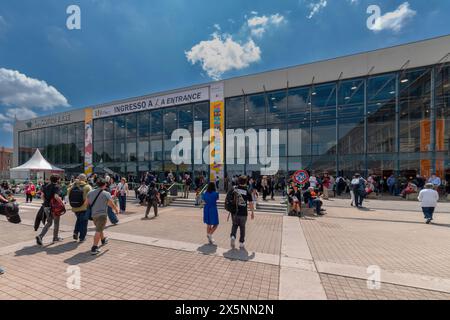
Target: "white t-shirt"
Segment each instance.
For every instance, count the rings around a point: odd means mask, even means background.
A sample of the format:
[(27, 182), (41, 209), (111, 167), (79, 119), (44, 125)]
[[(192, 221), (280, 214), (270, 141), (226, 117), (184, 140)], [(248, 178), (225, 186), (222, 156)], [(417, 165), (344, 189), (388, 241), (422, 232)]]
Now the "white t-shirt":
[(421, 203), (421, 207), (426, 207), (424, 208), (431, 207), (436, 207), (439, 200), (439, 196), (438, 192), (432, 189), (423, 189), (419, 194), (418, 199)]
[(313, 176), (312, 175), (309, 179), (310, 185), (310, 187), (316, 188), (317, 184), (317, 178)]

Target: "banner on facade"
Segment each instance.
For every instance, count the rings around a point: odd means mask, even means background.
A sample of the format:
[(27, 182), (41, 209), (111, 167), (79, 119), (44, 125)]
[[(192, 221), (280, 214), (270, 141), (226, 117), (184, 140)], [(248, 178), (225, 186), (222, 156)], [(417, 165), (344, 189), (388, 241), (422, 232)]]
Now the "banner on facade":
[[(215, 161), (211, 161), (210, 176), (210, 181), (224, 180), (224, 138), (225, 134), (224, 129), (225, 116), (224, 97), (224, 82), (214, 83), (210, 88), (211, 92), (210, 115), (211, 143), (211, 156)], [(221, 134), (217, 136), (214, 133), (217, 129)]]
[(93, 109), (89, 108), (85, 110), (85, 157), (84, 164), (85, 170), (84, 170), (86, 175), (89, 175), (93, 173)]
[(93, 115), (94, 119), (142, 111), (159, 108), (168, 107), (204, 101), (209, 101), (209, 87), (202, 87), (204, 88), (195, 89), (161, 96), (157, 96), (148, 98), (143, 98), (123, 103), (112, 105), (106, 107), (95, 109)]

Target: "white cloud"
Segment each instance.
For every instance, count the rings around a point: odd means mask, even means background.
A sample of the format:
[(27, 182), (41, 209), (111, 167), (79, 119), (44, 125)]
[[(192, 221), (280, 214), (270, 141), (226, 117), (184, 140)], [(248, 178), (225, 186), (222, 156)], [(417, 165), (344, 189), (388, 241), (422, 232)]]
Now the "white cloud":
[(19, 107), (39, 108), (45, 110), (50, 110), (56, 107), (65, 107), (69, 106), (67, 99), (56, 89), (52, 86), (49, 85), (44, 81), (31, 78), (17, 71), (1, 68), (0, 69), (0, 104), (9, 107)]
[(10, 123), (3, 123), (2, 127), (1, 127), (3, 131), (10, 133), (14, 132), (13, 131), (13, 125)]
[[(307, 17), (309, 19), (311, 19), (317, 14), (328, 6), (329, 2), (328, 0), (316, 0), (313, 2), (310, 1), (307, 5), (310, 11)], [(359, 0), (345, 0), (348, 2), (353, 5), (359, 4)], [(307, 1), (303, 0), (300, 0), (300, 3), (304, 3)]]
[(278, 27), (281, 23), (285, 22), (285, 17), (277, 13), (268, 17), (264, 15), (262, 16), (255, 16), (247, 20), (247, 25), (250, 29), (252, 35), (258, 38), (262, 37), (265, 32), (272, 26)]
[(327, 0), (319, 0), (318, 2), (310, 3), (309, 6), (310, 10), (311, 10), (308, 16), (306, 17), (309, 19), (313, 18), (314, 14), (315, 15), (327, 6), (328, 4)]
[(9, 108), (7, 111), (7, 116), (11, 119), (16, 119), (21, 121), (24, 120), (31, 119), (37, 117), (37, 114), (33, 111), (30, 109), (23, 107), (19, 107), (21, 108)]
[(200, 63), (204, 71), (206, 71), (209, 77), (213, 78), (215, 80), (219, 80), (224, 73), (233, 69), (238, 70), (248, 67), (252, 63), (259, 61), (261, 58), (261, 51), (251, 38), (243, 43), (234, 40), (231, 35), (214, 33), (211, 40), (203, 41), (192, 47), (190, 51), (185, 52), (188, 61), (193, 64)]
[[(185, 52), (187, 60), (193, 65), (199, 63), (208, 76), (215, 80), (219, 80), (225, 72), (232, 70), (239, 70), (247, 67), (251, 64), (261, 60), (261, 49), (252, 38), (261, 38), (268, 29), (272, 27), (277, 27), (286, 21), (285, 17), (278, 13), (267, 16), (258, 16), (256, 11), (252, 11), (250, 19), (245, 14), (245, 23), (236, 37), (230, 34), (223, 33), (220, 25), (216, 24), (213, 26), (216, 31), (211, 35), (211, 39), (202, 41), (195, 45), (188, 51)], [(237, 39), (246, 39), (244, 40), (235, 40)]]
[(397, 9), (391, 12), (388, 12), (376, 19), (374, 24), (371, 28), (374, 32), (385, 30), (392, 30), (396, 32), (400, 31), (403, 27), (407, 21), (409, 19), (415, 16), (417, 12), (410, 8), (409, 2), (405, 2), (400, 5)]

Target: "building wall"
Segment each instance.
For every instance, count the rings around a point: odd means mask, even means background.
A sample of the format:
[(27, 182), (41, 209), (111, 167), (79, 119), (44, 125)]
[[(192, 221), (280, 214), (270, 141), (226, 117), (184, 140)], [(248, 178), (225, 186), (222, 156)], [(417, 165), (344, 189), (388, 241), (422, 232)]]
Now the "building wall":
[[(349, 175), (354, 171), (384, 175), (394, 171), (406, 175), (436, 171), (443, 177), (450, 167), (449, 146), (450, 126), (448, 81), (448, 65), (438, 63), (449, 62), (450, 36), (299, 66), (224, 81), (226, 128), (257, 128), (279, 129), (281, 133), (281, 173), (285, 174), (302, 167), (320, 171), (324, 170)], [(169, 151), (174, 144), (170, 139), (169, 131), (187, 125), (182, 119), (185, 107), (195, 114), (196, 103), (192, 104), (132, 113), (94, 120), (94, 163), (97, 167), (108, 166), (119, 172), (137, 173), (148, 170), (168, 170), (191, 171), (197, 168), (186, 166), (172, 166), (169, 157)], [(24, 145), (17, 132), (33, 130), (31, 141), (42, 141), (32, 136), (39, 128), (84, 121), (84, 110), (77, 110), (72, 113), (20, 122), (15, 127), (15, 149), (20, 145), (31, 153), (37, 145)], [(108, 109), (135, 101), (157, 98), (162, 95), (170, 95), (181, 90), (173, 90), (164, 93), (128, 99), (94, 107), (94, 119), (97, 110)], [(227, 172), (251, 173), (259, 171), (262, 167), (250, 164), (245, 165), (227, 165)], [(196, 90), (212, 84), (189, 87), (183, 90)], [(140, 129), (148, 121), (149, 129)], [(64, 166), (66, 161), (62, 157), (60, 165)], [(156, 119), (161, 116), (159, 129)]]
[(0, 179), (9, 179), (9, 171), (12, 165), (13, 153), (13, 149), (1, 147), (0, 150)]

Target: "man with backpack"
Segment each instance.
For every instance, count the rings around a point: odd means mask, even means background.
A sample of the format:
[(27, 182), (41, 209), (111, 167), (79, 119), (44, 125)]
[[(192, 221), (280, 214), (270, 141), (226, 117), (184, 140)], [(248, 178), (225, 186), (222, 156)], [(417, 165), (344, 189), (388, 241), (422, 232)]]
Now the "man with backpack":
[(59, 230), (60, 216), (53, 213), (52, 210), (52, 200), (54, 200), (61, 204), (62, 200), (60, 196), (60, 189), (58, 184), (60, 179), (60, 177), (56, 175), (52, 175), (50, 178), (50, 182), (43, 187), (42, 191), (43, 205), (44, 209), (44, 213), (46, 217), (46, 223), (40, 234), (36, 237), (36, 241), (39, 246), (42, 246), (43, 244), (42, 240), (54, 222), (53, 239), (53, 243), (62, 241), (63, 239), (59, 237)]
[(147, 202), (147, 207), (145, 217), (145, 219), (148, 219), (148, 216), (152, 207), (154, 208), (154, 213), (156, 218), (158, 215), (158, 204), (160, 201), (160, 195), (156, 187), (155, 183), (151, 183), (148, 190), (146, 198)]
[(234, 189), (229, 191), (226, 197), (225, 203), (225, 207), (228, 212), (230, 212), (232, 219), (232, 228), (230, 238), (231, 246), (234, 250), (235, 246), (236, 238), (238, 227), (240, 230), (240, 237), (239, 241), (241, 250), (245, 248), (246, 224), (248, 216), (248, 207), (250, 207), (251, 213), (251, 219), (254, 220), (254, 208), (253, 203), (252, 196), (248, 189), (247, 184), (247, 176), (242, 176), (238, 178), (238, 185)]
[(68, 190), (68, 194), (69, 202), (76, 217), (77, 218), (74, 231), (73, 238), (76, 242), (79, 239), (80, 243), (84, 242), (87, 234), (88, 228), (89, 217), (86, 216), (87, 206), (86, 200), (88, 194), (92, 189), (88, 183), (86, 175), (81, 174), (71, 187)]

